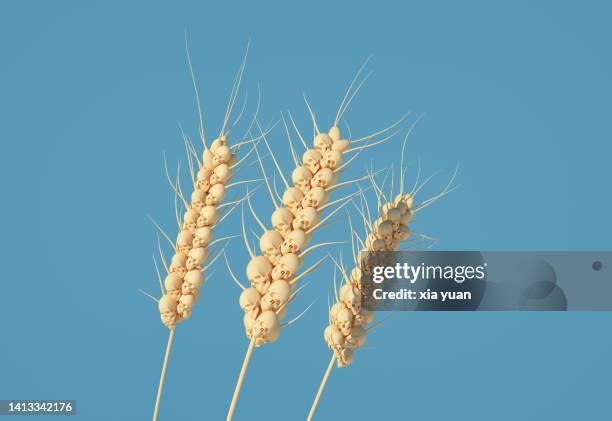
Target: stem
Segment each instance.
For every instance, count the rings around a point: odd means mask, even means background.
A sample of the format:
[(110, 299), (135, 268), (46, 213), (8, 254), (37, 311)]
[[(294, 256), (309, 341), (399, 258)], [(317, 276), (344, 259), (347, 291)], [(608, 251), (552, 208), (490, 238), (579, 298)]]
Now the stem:
[(333, 367), (336, 358), (334, 353), (333, 354), (328, 366), (321, 383), (310, 411), (308, 416), (307, 421), (311, 421), (318, 405), (319, 401), (324, 389), (329, 376)]
[(164, 383), (166, 371), (173, 340), (175, 329), (173, 326), (170, 330), (166, 351), (162, 368), (160, 380), (158, 387), (157, 395), (153, 417), (153, 421), (157, 420), (160, 402)]
[(242, 385), (246, 372), (249, 363), (251, 358), (255, 343), (255, 338), (253, 337), (250, 342), (247, 350), (237, 382), (233, 396), (227, 416), (225, 421), (231, 421), (237, 404), (238, 397), (239, 397)]

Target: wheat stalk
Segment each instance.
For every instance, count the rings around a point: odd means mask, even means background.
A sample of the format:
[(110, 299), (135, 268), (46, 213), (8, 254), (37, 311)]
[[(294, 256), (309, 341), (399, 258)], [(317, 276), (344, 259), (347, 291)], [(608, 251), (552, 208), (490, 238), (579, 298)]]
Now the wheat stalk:
[[(278, 340), (282, 328), (292, 324), (297, 318), (283, 324), (280, 323), (286, 315), (289, 303), (294, 299), (299, 289), (295, 289), (298, 281), (318, 267), (321, 260), (299, 274), (305, 256), (316, 248), (335, 243), (321, 243), (309, 246), (313, 233), (327, 223), (331, 217), (350, 202), (354, 193), (330, 202), (329, 197), (332, 192), (370, 177), (371, 175), (338, 184), (337, 178), (349, 164), (364, 150), (386, 141), (394, 136), (398, 131), (387, 134), (407, 117), (402, 117), (399, 121), (373, 134), (351, 141), (342, 138), (342, 133), (338, 125), (356, 94), (366, 81), (368, 76), (359, 81), (364, 62), (350, 85), (339, 107), (334, 123), (327, 133), (320, 131), (313, 111), (305, 96), (304, 99), (312, 120), (314, 130), (313, 149), (308, 147), (291, 114), (288, 118), (305, 150), (300, 161), (292, 140), (287, 121), (283, 118), (295, 167), (291, 174), (291, 186), (283, 173), (265, 134), (261, 133), (263, 141), (285, 188), (283, 195), (277, 194), (275, 182), (271, 184), (256, 144), (255, 149), (266, 186), (275, 209), (271, 216), (272, 229), (267, 228), (256, 215), (249, 201), (250, 210), (263, 232), (259, 238), (260, 254), (255, 253), (249, 243), (243, 221), (243, 235), (246, 247), (251, 257), (246, 269), (246, 274), (251, 286), (246, 287), (236, 278), (228, 264), (228, 269), (233, 279), (242, 289), (239, 302), (244, 312), (244, 325), (249, 344), (228, 411), (227, 420), (232, 420), (243, 382), (254, 348)], [(325, 217), (321, 216), (325, 210), (332, 210)], [(344, 159), (350, 154), (354, 155), (343, 163)], [(355, 146), (359, 141), (364, 144)]]
[[(377, 199), (377, 219), (372, 222), (367, 201), (362, 197), (362, 205), (359, 212), (364, 224), (365, 239), (359, 238), (350, 223), (352, 249), (355, 265), (349, 275), (341, 263), (334, 260), (336, 267), (341, 273), (343, 281), (339, 292), (335, 293), (335, 302), (329, 310), (329, 324), (324, 331), (324, 340), (332, 351), (332, 355), (314, 399), (307, 420), (312, 420), (335, 361), (340, 369), (352, 363), (355, 351), (366, 343), (368, 332), (381, 323), (371, 325), (375, 315), (373, 311), (366, 310), (362, 305), (364, 294), (361, 281), (363, 274), (370, 274), (373, 262), (374, 253), (396, 251), (402, 242), (412, 236), (409, 227), (416, 213), (452, 191), (451, 187), (456, 175), (456, 170), (448, 184), (441, 193), (424, 201), (415, 207), (415, 197), (424, 185), (428, 183), (431, 177), (426, 180), (417, 188), (419, 178), (409, 193), (404, 193), (404, 178), (405, 170), (403, 162), (405, 146), (409, 131), (402, 146), (399, 194), (390, 201), (372, 176), (370, 180)], [(362, 248), (359, 252), (355, 253), (355, 243)], [(389, 198), (393, 197), (393, 186)], [(337, 292), (336, 285), (334, 280), (334, 288)]]

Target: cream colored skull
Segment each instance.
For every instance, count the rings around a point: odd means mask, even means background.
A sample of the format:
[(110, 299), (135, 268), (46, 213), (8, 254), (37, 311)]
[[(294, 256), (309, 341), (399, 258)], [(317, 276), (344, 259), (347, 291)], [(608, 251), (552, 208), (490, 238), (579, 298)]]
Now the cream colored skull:
[(262, 283), (268, 281), (272, 270), (272, 265), (266, 257), (262, 256), (254, 256), (247, 265), (246, 273), (249, 280), (254, 284)]
[(252, 334), (256, 339), (256, 345), (258, 346), (264, 343), (273, 341), (278, 338), (278, 332), (280, 328), (276, 314), (272, 311), (264, 311), (258, 316), (254, 325), (252, 328)]
[(302, 208), (311, 207), (316, 208), (323, 205), (326, 199), (326, 193), (324, 188), (320, 187), (312, 187), (305, 195), (301, 202)]
[(296, 272), (299, 268), (301, 264), (301, 260), (296, 254), (291, 253), (283, 255), (279, 260), (279, 262), (272, 271), (272, 279), (275, 280), (283, 279), (284, 280), (288, 280), (293, 277)]
[(312, 174), (307, 167), (302, 166), (295, 169), (292, 174), (292, 180), (296, 188), (298, 188), (302, 193), (306, 194), (311, 187), (310, 182), (312, 178)]
[(303, 231), (299, 229), (295, 229), (287, 234), (281, 246), (281, 250), (282, 254), (294, 253), (297, 254), (300, 249), (305, 246), (308, 242), (308, 238), (307, 234)]
[(249, 313), (254, 318), (258, 316), (260, 312), (260, 303), (261, 297), (258, 291), (255, 288), (251, 287), (243, 290), (241, 294), (239, 299), (239, 303), (241, 308), (245, 313)]
[(276, 264), (281, 255), (281, 251), (280, 248), (283, 242), (283, 238), (279, 232), (275, 230), (268, 230), (264, 232), (260, 238), (260, 247), (261, 251), (268, 259), (272, 264)]
[(166, 295), (165, 295), (158, 301), (158, 308), (160, 312), (160, 316), (163, 324), (168, 327), (173, 327), (176, 323), (176, 316), (177, 302), (172, 298)]
[(246, 336), (250, 339), (252, 338), (253, 328), (255, 325), (256, 321), (256, 317), (253, 313), (247, 312), (246, 312), (244, 316), (243, 321), (245, 329)]
[(349, 336), (347, 337), (346, 346), (354, 350), (359, 348), (366, 344), (367, 336), (367, 332), (364, 327), (357, 325), (359, 326), (353, 326)]
[(338, 367), (343, 367), (347, 366), (351, 364), (353, 360), (353, 351), (349, 348), (344, 348), (339, 352), (337, 353), (338, 361)]
[(318, 133), (320, 134), (316, 135), (313, 143), (315, 148), (319, 153), (323, 154), (327, 151), (331, 150), (331, 148), (333, 141), (331, 137), (327, 134), (323, 133)]
[(391, 222), (392, 224), (394, 229), (398, 228), (401, 222), (401, 217), (402, 215), (400, 210), (396, 208), (392, 208), (388, 210), (387, 215), (387, 220)]
[(195, 229), (197, 225), (197, 220), (200, 215), (197, 209), (189, 209), (184, 213), (182, 226), (183, 230), (187, 230), (191, 232), (193, 232)]
[[(215, 168), (211, 177), (211, 184), (215, 184), (220, 183), (225, 184), (230, 180), (232, 176), (232, 172), (228, 164), (221, 164)], [(215, 180), (213, 183), (213, 175)]]
[(290, 210), (293, 215), (296, 215), (301, 206), (301, 201), (303, 197), (303, 193), (296, 187), (288, 188), (284, 193), (282, 197), (282, 201), (286, 208)]
[(213, 153), (207, 148), (206, 148), (203, 153), (203, 165), (205, 169), (211, 172), (214, 170), (215, 166), (216, 166), (213, 161), (214, 159)]
[(205, 199), (205, 205), (217, 205), (225, 196), (226, 190), (223, 184), (214, 184), (209, 189)]
[(347, 336), (350, 332), (353, 322), (353, 316), (352, 312), (348, 309), (344, 303), (338, 302), (331, 307), (330, 314), (330, 318), (334, 326), (335, 326), (341, 331), (343, 335)]
[(389, 221), (383, 221), (378, 227), (376, 231), (376, 234), (378, 238), (383, 240), (383, 241), (388, 244), (391, 240), (392, 242), (394, 232), (394, 228), (393, 224)]
[(372, 244), (372, 250), (375, 252), (381, 252), (386, 250), (387, 248), (385, 241), (384, 241), (380, 239), (376, 239)]
[(336, 140), (332, 145), (332, 150), (337, 151), (343, 153), (348, 150), (350, 146), (350, 142), (347, 140)]
[(193, 248), (206, 247), (212, 239), (213, 233), (212, 229), (209, 227), (198, 227), (194, 232), (194, 239), (192, 244)]
[(403, 213), (400, 219), (400, 223), (403, 225), (408, 225), (412, 222), (414, 214), (412, 210), (408, 210), (407, 212)]
[(341, 287), (340, 292), (340, 299), (351, 312), (356, 316), (361, 310), (361, 291), (358, 289), (353, 287), (353, 285), (346, 283)]
[(263, 311), (271, 310), (276, 312), (289, 301), (291, 294), (291, 288), (290, 284), (286, 281), (282, 280), (274, 280), (270, 285), (267, 292), (261, 299), (261, 307)]
[(229, 147), (225, 146), (220, 146), (213, 151), (213, 164), (215, 167), (220, 165), (223, 164), (228, 163), (232, 155), (230, 150)]
[(201, 191), (203, 192), (207, 192), (209, 189), (211, 185), (210, 181), (208, 180), (197, 180), (195, 186), (196, 189)]
[(329, 187), (333, 184), (334, 178), (333, 170), (329, 168), (322, 168), (315, 173), (311, 181), (311, 187), (320, 187), (325, 188)]
[(209, 255), (208, 249), (205, 247), (200, 247), (196, 248), (192, 248), (189, 252), (186, 264), (187, 269), (190, 270), (196, 268), (200, 269), (203, 263), (208, 259)]
[(197, 223), (198, 226), (205, 226), (210, 227), (217, 223), (219, 218), (219, 212), (216, 206), (207, 205), (202, 208)]
[(361, 269), (357, 266), (352, 269), (352, 270), (350, 274), (349, 279), (354, 287), (360, 289), (362, 280), (362, 274), (363, 276)]
[(193, 236), (191, 232), (187, 230), (182, 230), (177, 237), (176, 246), (177, 250), (184, 254), (188, 253), (192, 246)]
[(324, 153), (323, 159), (321, 161), (321, 166), (324, 168), (328, 168), (332, 169), (332, 170), (336, 168), (341, 164), (343, 155), (342, 156), (342, 152), (335, 150), (331, 150)]
[(217, 138), (212, 142), (210, 147), (211, 151), (215, 152), (219, 147), (223, 146), (227, 146), (227, 139), (225, 135), (223, 135), (218, 138)]
[(294, 218), (294, 217), (290, 210), (286, 208), (277, 208), (273, 213), (271, 217), (271, 222), (274, 229), (280, 233), (284, 238), (290, 232), (291, 228), (291, 224)]
[(182, 286), (182, 294), (188, 294), (197, 295), (204, 282), (204, 278), (202, 272), (196, 269), (197, 270), (191, 270), (187, 272), (184, 278)]
[(207, 196), (206, 192), (205, 192), (201, 190), (194, 190), (194, 191), (191, 195), (191, 206), (198, 211), (204, 207), (206, 203), (206, 196)]
[(315, 226), (319, 220), (319, 213), (315, 208), (311, 207), (307, 207), (299, 210), (292, 224), (293, 228), (302, 230), (307, 231)]
[(183, 278), (187, 271), (186, 266), (187, 257), (183, 252), (178, 252), (172, 257), (169, 272), (174, 273), (180, 277)]
[(169, 273), (164, 280), (164, 285), (166, 292), (167, 296), (171, 297), (174, 301), (178, 301), (180, 297), (183, 280), (178, 275), (173, 273)]
[(334, 350), (338, 350), (342, 348), (345, 342), (345, 338), (341, 331), (332, 325), (328, 325), (324, 331), (324, 339), (330, 349)]
[(308, 168), (311, 174), (315, 174), (320, 168), (320, 162), (322, 158), (322, 154), (320, 154), (316, 149), (310, 149), (305, 151), (302, 158), (303, 164), (306, 168)]
[(336, 142), (341, 139), (341, 131), (339, 127), (335, 125), (331, 127), (328, 132), (329, 137), (334, 141), (332, 142)]
[(400, 225), (394, 234), (395, 239), (402, 241), (406, 240), (410, 235), (410, 230), (404, 225)]

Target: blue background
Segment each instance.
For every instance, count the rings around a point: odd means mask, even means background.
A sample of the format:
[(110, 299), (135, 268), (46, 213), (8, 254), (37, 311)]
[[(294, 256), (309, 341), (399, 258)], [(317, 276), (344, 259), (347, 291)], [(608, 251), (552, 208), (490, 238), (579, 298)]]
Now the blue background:
[[(155, 231), (145, 216), (150, 214), (171, 231), (175, 230), (171, 192), (164, 178), (162, 150), (172, 164), (184, 158), (178, 123), (194, 136), (198, 124), (183, 45), (183, 31), (187, 26), (211, 138), (218, 132), (232, 80), (249, 37), (252, 41), (245, 84), (253, 99), (258, 82), (263, 90), (261, 121), (277, 120), (279, 110), (292, 109), (304, 131), (310, 130), (301, 93), (307, 93), (324, 127), (328, 126), (349, 80), (368, 54), (375, 56), (367, 68), (375, 72), (347, 115), (355, 137), (384, 126), (408, 110), (424, 115), (409, 142), (410, 161), (422, 160), (424, 175), (443, 169), (423, 197), (440, 190), (458, 162), (460, 188), (418, 216), (414, 229), (441, 238), (435, 249), (536, 250), (610, 249), (611, 109), (610, 9), (605, 2), (375, 2), (371, 4), (315, 2), (264, 4), (260, 2), (4, 2), (0, 7), (0, 180), (3, 197), (0, 222), (2, 271), (0, 357), (0, 399), (78, 399), (78, 419), (150, 419), (167, 333), (160, 323), (154, 303), (136, 290), (159, 292), (150, 257), (155, 250)], [(540, 314), (526, 313), (403, 313), (372, 332), (367, 348), (358, 352), (353, 367), (333, 372), (318, 411), (318, 419), (519, 420), (610, 420), (612, 319), (609, 313)], [(237, 289), (221, 264), (190, 320), (178, 327), (162, 406), (161, 419), (223, 419), (246, 346)], [(322, 340), (332, 269), (325, 265), (292, 308), (294, 315), (316, 299), (314, 306), (273, 345), (255, 350), (235, 419), (303, 420), (330, 355)], [(377, 168), (387, 167), (400, 151), (398, 139), (362, 156), (351, 175), (361, 174), (371, 159)], [(242, 276), (247, 255), (240, 240), (228, 247), (236, 272)], [(345, 221), (328, 228), (318, 239), (348, 238)], [(287, 171), (291, 160), (281, 130), (272, 135)], [(262, 217), (270, 213), (271, 204), (261, 189), (254, 202)], [(226, 235), (239, 233), (237, 213), (217, 231)]]

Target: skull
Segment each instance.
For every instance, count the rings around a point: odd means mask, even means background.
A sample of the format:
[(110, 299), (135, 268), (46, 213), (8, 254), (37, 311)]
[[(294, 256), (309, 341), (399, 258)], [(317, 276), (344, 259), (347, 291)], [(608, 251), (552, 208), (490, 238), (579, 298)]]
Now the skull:
[(212, 152), (207, 148), (206, 148), (203, 153), (203, 165), (205, 169), (211, 172), (213, 171), (216, 165), (213, 162), (214, 157)]
[(211, 144), (210, 148), (213, 153), (221, 146), (227, 146), (227, 139), (225, 135), (223, 135), (218, 138), (215, 139)]
[(387, 248), (385, 241), (384, 241), (380, 239), (376, 239), (372, 244), (372, 251), (377, 252), (381, 252), (386, 250)]
[(200, 247), (196, 248), (192, 248), (189, 252), (186, 264), (186, 268), (189, 270), (196, 269), (200, 269), (202, 264), (208, 259), (209, 255), (208, 249), (205, 247)]
[(215, 184), (220, 183), (225, 184), (231, 179), (232, 175), (232, 171), (227, 164), (221, 164), (214, 169), (213, 173), (210, 178), (210, 184)]
[(164, 285), (166, 292), (166, 296), (171, 297), (174, 301), (178, 301), (180, 297), (181, 293), (181, 289), (183, 280), (177, 275), (173, 273), (169, 273), (164, 280)]
[(246, 269), (247, 277), (253, 284), (259, 284), (264, 282), (269, 281), (269, 277), (272, 270), (272, 265), (266, 257), (262, 256), (254, 256), (249, 262)]
[(184, 213), (182, 229), (192, 232), (195, 230), (197, 224), (197, 220), (200, 214), (199, 213), (196, 209), (189, 209)]
[(340, 299), (353, 314), (353, 315), (357, 315), (361, 310), (361, 291), (350, 284), (346, 283), (341, 287), (340, 294)]
[(178, 252), (172, 257), (169, 272), (171, 273), (175, 273), (181, 278), (183, 278), (187, 271), (186, 266), (187, 257), (183, 252)]
[(276, 314), (272, 311), (263, 311), (257, 318), (252, 328), (252, 334), (256, 339), (256, 345), (259, 346), (267, 342), (273, 342), (278, 338), (280, 331), (280, 326)]
[(295, 219), (293, 221), (292, 225), (294, 229), (299, 229), (305, 231), (307, 231), (315, 226), (319, 220), (319, 214), (316, 209), (311, 207), (307, 207), (300, 210), (298, 212)]
[(348, 140), (336, 140), (332, 145), (332, 151), (338, 151), (342, 153), (348, 150), (350, 145)]
[(339, 141), (341, 137), (341, 131), (339, 127), (335, 125), (333, 126), (332, 126), (328, 132), (329, 137), (335, 142)]
[(290, 210), (286, 208), (277, 208), (273, 213), (271, 217), (271, 222), (274, 229), (280, 233), (284, 238), (290, 231), (292, 222), (294, 217)]
[(263, 311), (271, 310), (276, 312), (289, 301), (291, 294), (291, 285), (287, 282), (283, 280), (274, 280), (270, 285), (267, 292), (261, 299), (261, 307)]
[(353, 359), (353, 351), (348, 348), (344, 348), (337, 353), (338, 361), (338, 367), (343, 367), (347, 366), (351, 364)]
[(200, 227), (195, 230), (194, 235), (194, 239), (192, 244), (193, 248), (197, 248), (206, 247), (211, 240), (213, 235), (212, 229), (209, 227)]
[(312, 187), (305, 195), (301, 202), (302, 208), (311, 207), (316, 208), (322, 205), (325, 201), (326, 197), (326, 193), (324, 188), (320, 187)]
[(301, 260), (296, 254), (290, 253), (282, 256), (279, 260), (278, 264), (273, 268), (272, 273), (272, 279), (275, 280), (283, 279), (284, 280), (288, 280), (294, 275), (301, 265)]
[(394, 231), (394, 227), (393, 224), (389, 221), (383, 221), (378, 227), (376, 231), (376, 236), (380, 239), (381, 239), (386, 242), (388, 245), (393, 238)]
[(182, 295), (179, 302), (177, 306), (177, 312), (181, 317), (183, 319), (187, 319), (191, 316), (192, 312), (192, 308), (197, 301), (197, 296), (189, 294), (190, 295)]
[(207, 192), (210, 187), (211, 183), (210, 184), (209, 180), (197, 180), (195, 186), (196, 189), (205, 192)]
[(252, 334), (253, 326), (254, 328), (256, 322), (256, 318), (254, 314), (247, 312), (244, 316), (243, 321), (245, 329), (245, 333), (250, 340), (252, 338)]
[(239, 299), (239, 303), (241, 308), (245, 313), (250, 314), (254, 318), (259, 315), (260, 311), (260, 301), (261, 297), (258, 291), (254, 288), (250, 287), (243, 290), (241, 294)]
[(290, 210), (293, 215), (296, 215), (301, 206), (301, 201), (303, 197), (303, 193), (296, 187), (288, 188), (284, 193), (282, 197), (282, 201), (286, 208)]
[(296, 253), (304, 246), (308, 243), (308, 238), (306, 233), (301, 230), (297, 229), (288, 233), (281, 246), (281, 250), (282, 254)]
[(218, 222), (219, 216), (219, 212), (216, 207), (211, 205), (207, 205), (202, 208), (200, 212), (200, 215), (197, 222), (197, 227), (207, 227), (212, 226)]
[(315, 148), (320, 154), (324, 154), (324, 152), (331, 150), (331, 147), (333, 142), (332, 138), (328, 135), (324, 133), (318, 133), (320, 134), (316, 135), (313, 143)]
[(412, 210), (409, 209), (409, 210), (402, 214), (400, 219), (400, 223), (403, 225), (408, 225), (412, 222), (414, 214)]
[(191, 232), (187, 230), (182, 230), (179, 234), (177, 238), (176, 245), (177, 250), (184, 254), (188, 253), (192, 246), (193, 236)]
[(310, 182), (312, 178), (312, 174), (307, 167), (302, 166), (295, 169), (292, 174), (292, 180), (294, 184), (302, 193), (306, 194), (311, 187)]
[(315, 174), (320, 168), (320, 162), (322, 158), (322, 154), (320, 154), (317, 150), (313, 149), (308, 149), (310, 150), (306, 150), (302, 157), (303, 165), (310, 170), (311, 174)]
[(395, 230), (394, 237), (397, 239), (401, 241), (406, 240), (410, 235), (410, 229), (408, 228), (404, 225), (400, 225), (396, 231)]
[(169, 296), (165, 295), (158, 301), (158, 308), (160, 312), (160, 316), (163, 324), (168, 327), (173, 327), (176, 323), (176, 316), (177, 302)]
[(205, 191), (199, 190), (194, 190), (194, 191), (191, 196), (191, 206), (198, 211), (204, 207), (206, 201), (206, 197), (207, 195)]
[(326, 188), (332, 185), (334, 180), (334, 174), (332, 169), (328, 168), (322, 168), (316, 173), (315, 173), (311, 181), (311, 187), (319, 187)]
[(393, 224), (393, 228), (396, 229), (399, 227), (401, 218), (402, 215), (400, 210), (396, 208), (392, 208), (388, 210), (387, 215), (387, 220), (391, 222)]
[(346, 343), (347, 347), (354, 350), (363, 346), (367, 339), (367, 331), (361, 326), (354, 326), (352, 329), (350, 334), (347, 339)]
[(192, 294), (196, 296), (204, 282), (204, 278), (202, 272), (197, 269), (195, 270), (191, 270), (186, 273), (182, 286), (182, 295), (188, 294)]
[(226, 191), (224, 185), (219, 183), (220, 184), (215, 184), (211, 186), (205, 198), (206, 205), (216, 205), (225, 197)]
[(220, 146), (213, 151), (213, 157), (212, 161), (214, 166), (218, 166), (222, 164), (228, 163), (232, 155), (230, 150), (229, 147), (225, 146)]
[(414, 198), (412, 195), (408, 194), (406, 194), (405, 196), (404, 194), (403, 200), (406, 204), (408, 208), (412, 210), (414, 205)]
[(348, 309), (344, 303), (340, 302), (334, 304), (330, 310), (330, 317), (332, 324), (340, 330), (344, 336), (348, 336), (351, 330), (353, 323), (353, 313)]
[(329, 348), (336, 351), (341, 349), (345, 342), (345, 338), (343, 334), (336, 327), (332, 325), (328, 325), (324, 331), (324, 339), (327, 344)]
[(281, 255), (281, 251), (280, 248), (283, 242), (283, 238), (279, 232), (274, 230), (268, 230), (264, 232), (260, 238), (260, 248), (262, 253), (269, 259), (272, 264), (276, 264)]
[(331, 150), (324, 153), (323, 158), (321, 162), (321, 166), (325, 168), (329, 168), (333, 170), (339, 166), (342, 161), (342, 156), (343, 158), (342, 152), (335, 150)]
[(400, 194), (401, 195), (396, 196), (396, 197), (393, 202), (394, 204), (400, 211), (403, 214), (409, 211), (410, 209), (404, 200), (403, 201), (404, 196)]
[(375, 312), (367, 310), (366, 310), (362, 308), (361, 312), (357, 315), (355, 317), (355, 324), (357, 324), (361, 326), (365, 326), (373, 322), (373, 321), (375, 317)]
[(360, 289), (361, 285), (362, 275), (363, 275), (361, 270), (359, 266), (355, 266), (352, 270), (350, 274), (349, 279), (354, 288)]

